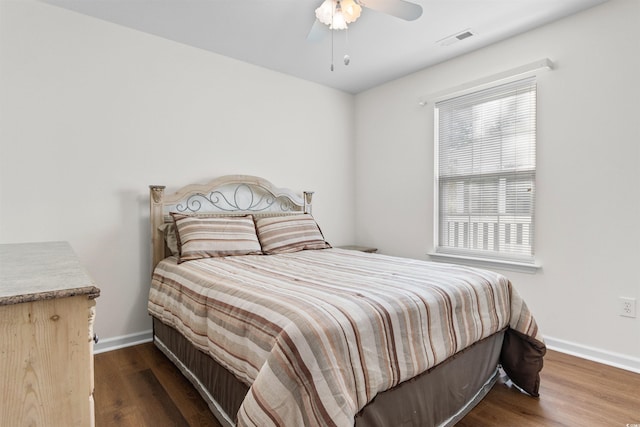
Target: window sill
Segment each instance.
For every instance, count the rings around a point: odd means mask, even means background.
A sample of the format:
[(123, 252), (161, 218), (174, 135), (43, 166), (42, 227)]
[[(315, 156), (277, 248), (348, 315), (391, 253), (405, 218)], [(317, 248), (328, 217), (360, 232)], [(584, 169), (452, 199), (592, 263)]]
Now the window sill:
[(489, 259), (467, 256), (432, 252), (427, 254), (433, 261), (440, 262), (446, 262), (467, 265), (475, 267), (500, 269), (524, 273), (535, 274), (543, 267), (535, 262), (523, 262)]

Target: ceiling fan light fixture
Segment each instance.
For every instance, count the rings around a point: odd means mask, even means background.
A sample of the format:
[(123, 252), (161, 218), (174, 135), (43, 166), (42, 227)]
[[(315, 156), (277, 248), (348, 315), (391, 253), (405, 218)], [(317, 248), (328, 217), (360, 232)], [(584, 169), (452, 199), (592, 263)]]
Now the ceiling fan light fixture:
[(331, 25), (332, 17), (335, 11), (335, 4), (336, 4), (334, 0), (325, 0), (315, 11), (316, 18), (322, 23), (326, 25)]
[(337, 9), (335, 14), (334, 15), (331, 23), (329, 26), (330, 29), (337, 30), (344, 30), (348, 28), (347, 22), (343, 13), (338, 9)]
[(353, 22), (361, 15), (361, 6), (353, 0), (324, 0), (324, 2), (315, 10), (316, 18), (322, 23), (328, 26), (333, 30), (343, 30), (348, 28), (348, 24)]
[(351, 23), (356, 21), (361, 15), (362, 7), (357, 3), (353, 0), (342, 0), (340, 1), (342, 13), (347, 23)]

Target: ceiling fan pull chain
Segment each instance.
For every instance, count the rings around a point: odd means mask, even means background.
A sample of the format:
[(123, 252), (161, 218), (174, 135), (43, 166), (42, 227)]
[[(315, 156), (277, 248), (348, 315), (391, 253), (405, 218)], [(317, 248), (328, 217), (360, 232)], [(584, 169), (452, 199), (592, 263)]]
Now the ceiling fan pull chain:
[(334, 69), (334, 32), (332, 29), (331, 34), (331, 65), (330, 69), (333, 73)]
[[(330, 69), (333, 73), (334, 69), (334, 30), (331, 28), (331, 64)], [(332, 9), (332, 23), (331, 27), (332, 27), (333, 27), (333, 20), (335, 11), (335, 7), (333, 8)]]
[(345, 67), (346, 66), (348, 66), (350, 62), (350, 57), (348, 54), (348, 49), (349, 45), (348, 41), (348, 29), (346, 29), (345, 32), (345, 44), (347, 52), (345, 54), (343, 59)]

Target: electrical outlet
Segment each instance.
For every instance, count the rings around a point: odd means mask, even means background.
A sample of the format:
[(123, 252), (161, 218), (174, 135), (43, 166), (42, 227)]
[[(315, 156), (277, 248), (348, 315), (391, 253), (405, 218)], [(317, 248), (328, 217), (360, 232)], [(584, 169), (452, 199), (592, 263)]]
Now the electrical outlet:
[(619, 315), (621, 316), (635, 318), (636, 316), (636, 298), (631, 298), (619, 297), (620, 305), (620, 310)]

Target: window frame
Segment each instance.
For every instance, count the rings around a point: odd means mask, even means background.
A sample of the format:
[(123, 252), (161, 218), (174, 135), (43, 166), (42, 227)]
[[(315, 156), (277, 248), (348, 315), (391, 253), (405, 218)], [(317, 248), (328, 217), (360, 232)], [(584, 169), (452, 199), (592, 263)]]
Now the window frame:
[[(434, 136), (434, 251), (428, 254), (432, 259), (438, 261), (460, 263), (483, 267), (498, 268), (530, 273), (534, 273), (541, 268), (535, 257), (535, 227), (536, 221), (535, 214), (537, 210), (535, 203), (536, 195), (534, 190), (532, 221), (533, 230), (532, 235), (531, 254), (525, 256), (514, 254), (502, 254), (489, 251), (480, 251), (473, 249), (450, 248), (440, 245), (441, 230), (440, 225), (441, 214), (440, 209), (440, 185), (441, 181), (439, 165), (440, 159), (440, 124), (437, 103), (468, 95), (473, 95), (488, 89), (494, 89), (504, 85), (527, 79), (533, 79), (536, 86), (536, 100), (534, 116), (536, 120), (536, 125), (534, 145), (534, 150), (537, 151), (538, 140), (537, 129), (538, 106), (537, 97), (537, 88), (538, 80), (535, 72), (538, 68), (524, 74), (514, 75), (509, 78), (491, 81), (456, 92), (452, 91), (440, 97), (433, 102)], [(531, 172), (534, 187), (536, 181), (537, 165), (537, 160)], [(511, 172), (503, 172), (495, 174), (505, 177), (518, 175)], [(546, 69), (551, 69), (551, 62), (545, 59), (544, 64)], [(466, 176), (471, 177), (473, 172)]]

